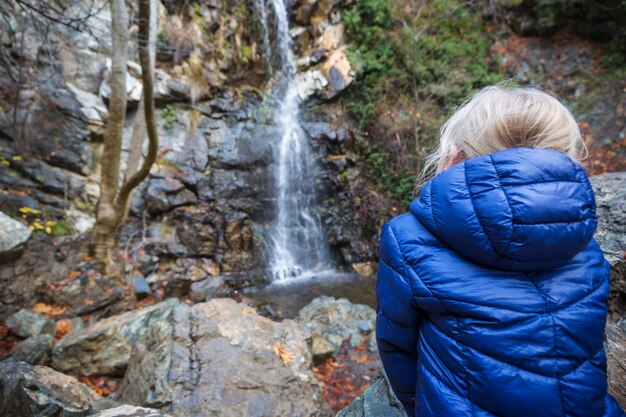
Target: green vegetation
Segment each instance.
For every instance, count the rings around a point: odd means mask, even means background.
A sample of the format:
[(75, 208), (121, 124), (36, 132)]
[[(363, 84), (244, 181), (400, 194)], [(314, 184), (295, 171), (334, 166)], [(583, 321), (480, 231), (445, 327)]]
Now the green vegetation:
[(349, 59), (357, 71), (357, 80), (348, 93), (346, 107), (357, 124), (360, 136), (362, 170), (370, 181), (382, 187), (390, 197), (407, 205), (412, 198), (415, 177), (427, 150), (436, 140), (438, 127), (449, 112), (477, 88), (501, 81), (502, 75), (488, 57), (489, 49), (493, 41), (488, 34), (480, 11), (471, 9), (468, 3), (457, 0), (434, 0), (421, 7), (413, 1), (357, 0), (344, 14), (347, 35), (350, 42)]
[(173, 104), (171, 105), (167, 105), (162, 109), (160, 113), (160, 117), (163, 122), (163, 127), (167, 130), (171, 130), (174, 126), (174, 125), (178, 118), (181, 112), (181, 110), (179, 106)]

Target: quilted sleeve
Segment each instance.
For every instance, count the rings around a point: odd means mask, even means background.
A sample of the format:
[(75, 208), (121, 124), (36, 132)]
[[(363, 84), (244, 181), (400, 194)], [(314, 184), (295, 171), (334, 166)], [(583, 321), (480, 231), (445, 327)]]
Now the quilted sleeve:
[(412, 295), (406, 265), (401, 254), (399, 245), (393, 230), (392, 224), (388, 223), (382, 229), (380, 256), (376, 290), (377, 298), (377, 310), (376, 333), (379, 352), (384, 368), (394, 392), (404, 407), (409, 417), (414, 415), (415, 401), (415, 392), (417, 380), (417, 341), (420, 316), (418, 307)]

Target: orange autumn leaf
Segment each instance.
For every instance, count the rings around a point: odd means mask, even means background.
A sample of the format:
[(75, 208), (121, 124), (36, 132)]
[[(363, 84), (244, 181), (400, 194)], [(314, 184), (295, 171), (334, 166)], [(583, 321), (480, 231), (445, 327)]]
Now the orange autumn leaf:
[(56, 328), (55, 337), (56, 339), (60, 339), (62, 338), (72, 330), (72, 324), (70, 320), (66, 319), (58, 320), (55, 324), (55, 330)]
[(287, 350), (284, 345), (283, 345), (278, 341), (274, 343), (274, 350), (276, 354), (283, 363), (285, 365), (287, 365), (293, 362), (294, 354), (288, 351)]
[(68, 275), (68, 276), (70, 279), (74, 279), (78, 278), (81, 274), (81, 272), (79, 271), (71, 271)]
[(37, 303), (32, 307), (32, 311), (38, 313), (43, 314), (49, 317), (56, 317), (66, 312), (69, 309), (66, 307), (54, 306), (43, 303)]

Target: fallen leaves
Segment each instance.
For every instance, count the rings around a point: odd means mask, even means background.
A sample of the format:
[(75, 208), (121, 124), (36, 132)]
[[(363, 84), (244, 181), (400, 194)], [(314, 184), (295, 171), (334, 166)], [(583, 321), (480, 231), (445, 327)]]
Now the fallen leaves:
[(313, 368), (314, 375), (320, 383), (326, 399), (332, 410), (338, 411), (350, 404), (354, 398), (365, 390), (377, 373), (381, 365), (377, 355), (367, 350), (365, 344), (360, 345), (354, 348), (350, 347), (350, 343), (347, 339), (342, 345), (338, 354), (327, 359)]
[(17, 345), (22, 340), (15, 336), (10, 333), (7, 326), (2, 322), (0, 322), (0, 360), (6, 357), (12, 353)]
[(38, 313), (43, 314), (49, 317), (49, 318), (53, 318), (58, 316), (68, 311), (68, 307), (63, 307), (50, 305), (43, 303), (37, 303), (32, 307), (32, 311)]
[(55, 323), (55, 339), (58, 340), (62, 339), (65, 335), (72, 331), (73, 327), (71, 321), (68, 319), (61, 319)]
[(106, 376), (89, 376), (79, 375), (75, 377), (81, 382), (85, 384), (95, 391), (99, 396), (107, 397), (118, 389), (120, 381), (118, 379)]
[(285, 346), (281, 343), (278, 341), (274, 343), (274, 350), (277, 356), (283, 363), (285, 365), (292, 363), (295, 355), (287, 350)]

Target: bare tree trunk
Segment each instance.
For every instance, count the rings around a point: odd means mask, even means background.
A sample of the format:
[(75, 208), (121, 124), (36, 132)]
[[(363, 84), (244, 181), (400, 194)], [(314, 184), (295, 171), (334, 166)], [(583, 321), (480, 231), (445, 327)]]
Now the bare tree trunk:
[[(134, 123), (126, 169), (124, 176), (126, 181), (136, 173), (142, 159), (143, 147), (146, 137), (146, 124), (144, 102), (144, 98), (142, 95), (138, 108)], [(157, 5), (156, 0), (150, 0), (150, 19), (149, 17), (150, 30), (148, 42), (148, 46), (150, 62), (150, 69), (154, 72), (156, 56), (157, 20)], [(125, 219), (130, 211), (130, 204), (132, 200), (132, 192), (125, 207), (124, 212)]]
[(156, 13), (156, 10), (151, 10), (155, 2), (152, 0), (139, 0), (139, 29), (138, 33), (139, 41), (139, 56), (142, 70), (144, 113), (147, 134), (148, 136), (148, 152), (139, 170), (130, 177), (122, 186), (118, 197), (117, 206), (121, 209), (126, 207), (132, 190), (148, 176), (151, 167), (156, 160), (158, 145), (158, 139), (156, 123), (154, 96), (153, 63), (154, 61), (151, 56), (149, 48), (151, 28), (150, 19), (151, 13)]
[(119, 183), (120, 163), (127, 98), (126, 94), (128, 14), (124, 0), (110, 0), (112, 27), (112, 62), (109, 83), (111, 87), (111, 92), (109, 104), (109, 114), (104, 137), (104, 146), (100, 187), (100, 198), (98, 203), (94, 231), (95, 254), (97, 258), (103, 261), (107, 273), (118, 275), (120, 270), (116, 265), (120, 213), (116, 211), (116, 199)]

